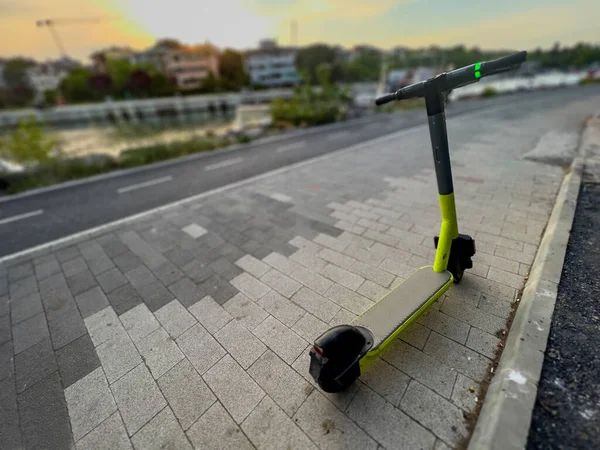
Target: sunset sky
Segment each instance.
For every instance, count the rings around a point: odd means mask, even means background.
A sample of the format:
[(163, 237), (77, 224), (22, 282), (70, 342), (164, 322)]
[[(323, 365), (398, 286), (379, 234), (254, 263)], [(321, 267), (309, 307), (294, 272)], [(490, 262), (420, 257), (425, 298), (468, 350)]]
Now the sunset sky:
[(347, 46), (363, 43), (389, 48), (399, 45), (414, 47), (433, 44), (444, 46), (459, 44), (489, 48), (531, 49), (538, 46), (549, 47), (556, 41), (568, 45), (581, 41), (600, 43), (600, 1), (596, 0), (450, 0), (132, 0), (0, 0), (0, 57), (21, 55), (44, 59), (58, 57), (58, 51), (47, 29), (36, 27), (35, 20), (47, 18), (63, 19), (101, 17), (107, 19), (97, 23), (68, 24), (57, 28), (69, 56), (85, 60), (92, 51), (110, 45), (127, 45), (139, 50), (148, 46), (157, 38), (170, 37), (189, 43), (209, 41), (221, 47), (229, 46), (242, 49), (254, 47), (260, 38), (274, 37), (283, 45), (290, 45), (290, 25), (292, 18), (297, 21), (298, 45), (322, 42)]

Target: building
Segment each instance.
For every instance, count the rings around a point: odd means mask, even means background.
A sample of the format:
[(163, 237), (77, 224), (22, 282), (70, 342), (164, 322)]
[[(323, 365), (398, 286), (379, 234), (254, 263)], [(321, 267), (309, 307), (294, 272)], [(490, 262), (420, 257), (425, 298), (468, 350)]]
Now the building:
[(250, 50), (245, 53), (246, 70), (250, 77), (253, 85), (264, 85), (270, 87), (274, 87), (291, 86), (299, 83), (301, 79), (295, 65), (295, 61), (297, 49), (293, 47), (278, 47), (275, 40), (264, 40), (259, 43), (259, 49)]
[(173, 79), (180, 90), (191, 90), (201, 87), (202, 81), (212, 74), (215, 77), (219, 77), (219, 52), (217, 48), (209, 44), (205, 45), (175, 49), (165, 54), (163, 59), (165, 73)]
[(100, 72), (106, 72), (106, 65), (107, 61), (112, 60), (129, 60), (135, 53), (133, 50), (127, 47), (120, 47), (115, 46), (94, 52), (90, 56), (91, 61), (92, 59), (93, 67)]
[(149, 65), (153, 67), (158, 71), (164, 73), (166, 72), (166, 63), (167, 57), (175, 50), (173, 47), (159, 44), (156, 44), (145, 51), (134, 53), (129, 59), (132, 64), (137, 65)]

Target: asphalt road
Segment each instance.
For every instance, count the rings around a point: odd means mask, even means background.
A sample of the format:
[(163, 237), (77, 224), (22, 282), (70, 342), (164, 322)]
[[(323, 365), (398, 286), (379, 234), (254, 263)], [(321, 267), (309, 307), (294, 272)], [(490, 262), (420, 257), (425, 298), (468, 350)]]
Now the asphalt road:
[[(93, 181), (14, 198), (0, 198), (0, 256), (4, 256), (172, 202), (295, 163), (331, 152), (390, 133), (427, 124), (424, 110), (412, 110), (393, 114), (380, 115), (349, 121), (343, 125), (325, 126), (302, 133), (297, 133), (275, 141), (253, 144), (228, 151), (216, 151), (180, 161), (159, 164)], [(567, 103), (600, 94), (600, 86), (590, 86), (548, 91), (541, 91), (504, 96), (483, 100), (463, 101), (447, 106), (447, 118), (480, 111), (486, 114), (495, 114), (500, 119), (506, 115), (539, 113), (543, 114), (546, 109), (560, 108)]]
[(535, 406), (527, 446), (527, 450), (548, 449), (585, 449), (600, 448), (600, 358), (598, 351), (600, 344), (600, 283), (598, 275), (600, 258), (600, 184), (584, 184), (581, 190), (567, 250), (556, 303)]

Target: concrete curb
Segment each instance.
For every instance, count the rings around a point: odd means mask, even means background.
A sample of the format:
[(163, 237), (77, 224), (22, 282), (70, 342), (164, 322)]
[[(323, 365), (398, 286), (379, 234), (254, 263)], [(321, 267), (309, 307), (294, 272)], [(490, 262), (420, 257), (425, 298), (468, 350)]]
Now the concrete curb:
[(581, 139), (577, 155), (562, 183), (551, 215), (528, 278), (499, 363), (494, 376), (491, 381), (474, 431), (468, 446), (468, 450), (499, 450), (522, 449), (526, 447), (532, 414), (537, 394), (537, 387), (541, 373), (559, 284), (582, 179), (583, 163), (590, 136), (590, 122), (588, 122)]

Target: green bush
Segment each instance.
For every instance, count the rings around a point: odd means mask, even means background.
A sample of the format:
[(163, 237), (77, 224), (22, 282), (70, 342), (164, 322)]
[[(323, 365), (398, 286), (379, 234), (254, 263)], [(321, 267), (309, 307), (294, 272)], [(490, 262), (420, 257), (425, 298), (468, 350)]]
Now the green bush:
[(10, 135), (0, 141), (0, 153), (10, 160), (28, 165), (33, 165), (39, 163), (47, 163), (51, 158), (51, 153), (55, 146), (55, 140), (45, 133), (43, 125), (37, 122), (34, 116), (26, 119), (19, 121), (16, 129), (9, 134)]
[(600, 84), (600, 78), (593, 78), (589, 77), (584, 79), (583, 79), (580, 81), (580, 85), (587, 85), (596, 84)]
[(493, 87), (489, 86), (483, 89), (482, 96), (485, 97), (492, 97), (497, 95), (497, 90)]

